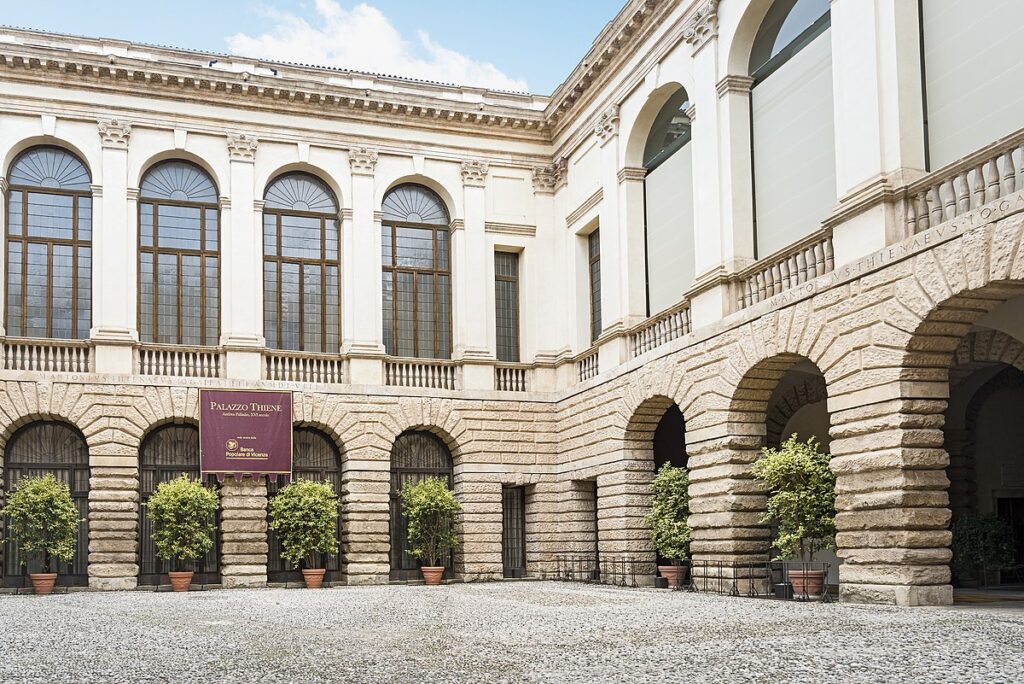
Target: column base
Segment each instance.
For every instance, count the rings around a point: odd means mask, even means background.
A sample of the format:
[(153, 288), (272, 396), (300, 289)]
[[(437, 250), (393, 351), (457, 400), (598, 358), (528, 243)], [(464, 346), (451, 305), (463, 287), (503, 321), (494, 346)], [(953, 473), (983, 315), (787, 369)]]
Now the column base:
[(889, 585), (867, 584), (846, 584), (840, 583), (840, 601), (849, 603), (880, 604), (902, 606), (947, 606), (953, 604), (953, 590), (951, 585)]

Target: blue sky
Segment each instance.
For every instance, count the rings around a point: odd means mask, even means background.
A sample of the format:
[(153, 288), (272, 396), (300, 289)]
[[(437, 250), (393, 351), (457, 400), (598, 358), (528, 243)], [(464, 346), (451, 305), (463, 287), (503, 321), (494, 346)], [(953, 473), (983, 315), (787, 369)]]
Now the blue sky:
[(421, 78), (549, 94), (584, 55), (603, 26), (616, 14), (626, 0), (521, 0), (511, 3), (494, 0), (368, 0), (364, 3), (348, 0), (186, 0), (159, 2), (140, 0), (90, 0), (81, 3), (64, 0), (36, 0), (4, 4), (0, 22), (8, 25), (221, 52), (239, 52), (248, 56), (321, 64)]

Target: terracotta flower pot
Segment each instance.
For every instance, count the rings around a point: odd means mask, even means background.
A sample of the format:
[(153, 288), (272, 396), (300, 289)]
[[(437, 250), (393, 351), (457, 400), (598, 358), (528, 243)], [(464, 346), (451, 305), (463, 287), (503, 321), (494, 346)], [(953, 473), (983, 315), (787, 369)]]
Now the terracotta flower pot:
[(819, 597), (823, 594), (826, 574), (825, 570), (790, 570), (788, 573), (789, 578), (792, 585), (794, 598), (815, 597)]
[(423, 576), (425, 584), (429, 586), (433, 586), (440, 585), (445, 569), (444, 567), (421, 567), (421, 572)]
[(30, 573), (30, 578), (36, 595), (49, 595), (53, 590), (58, 573)]
[(680, 565), (670, 565), (666, 566), (658, 566), (658, 570), (661, 576), (666, 578), (669, 588), (673, 588), (679, 586), (685, 582), (688, 576), (689, 567)]
[(325, 569), (302, 569), (302, 573), (307, 589), (318, 589), (322, 586), (326, 571)]
[(194, 573), (191, 570), (186, 572), (169, 572), (168, 575), (174, 592), (188, 592)]

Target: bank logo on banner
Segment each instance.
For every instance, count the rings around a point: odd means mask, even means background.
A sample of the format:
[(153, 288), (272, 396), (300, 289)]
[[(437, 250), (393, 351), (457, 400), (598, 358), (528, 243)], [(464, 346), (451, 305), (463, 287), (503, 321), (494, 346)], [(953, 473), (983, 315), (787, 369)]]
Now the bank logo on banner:
[(214, 474), (220, 479), (229, 475), (239, 478), (245, 475), (256, 477), (263, 475), (292, 474), (292, 396), (290, 392), (231, 390), (201, 390), (200, 392), (200, 444), (201, 468), (203, 475)]

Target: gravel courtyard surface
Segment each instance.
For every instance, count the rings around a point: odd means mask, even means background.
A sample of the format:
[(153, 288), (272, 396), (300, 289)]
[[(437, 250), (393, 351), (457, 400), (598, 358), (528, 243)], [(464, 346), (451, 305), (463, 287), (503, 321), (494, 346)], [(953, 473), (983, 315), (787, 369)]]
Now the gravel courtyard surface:
[(79, 682), (163, 681), (246, 682), (326, 681), (339, 682), (718, 682), (722, 681), (907, 682), (1024, 681), (1024, 612), (980, 609), (906, 609), (797, 603), (538, 582), (452, 585), (440, 588), (403, 586), (353, 587), (318, 590), (233, 590), (180, 594), (139, 592), (0, 597), (0, 681)]

